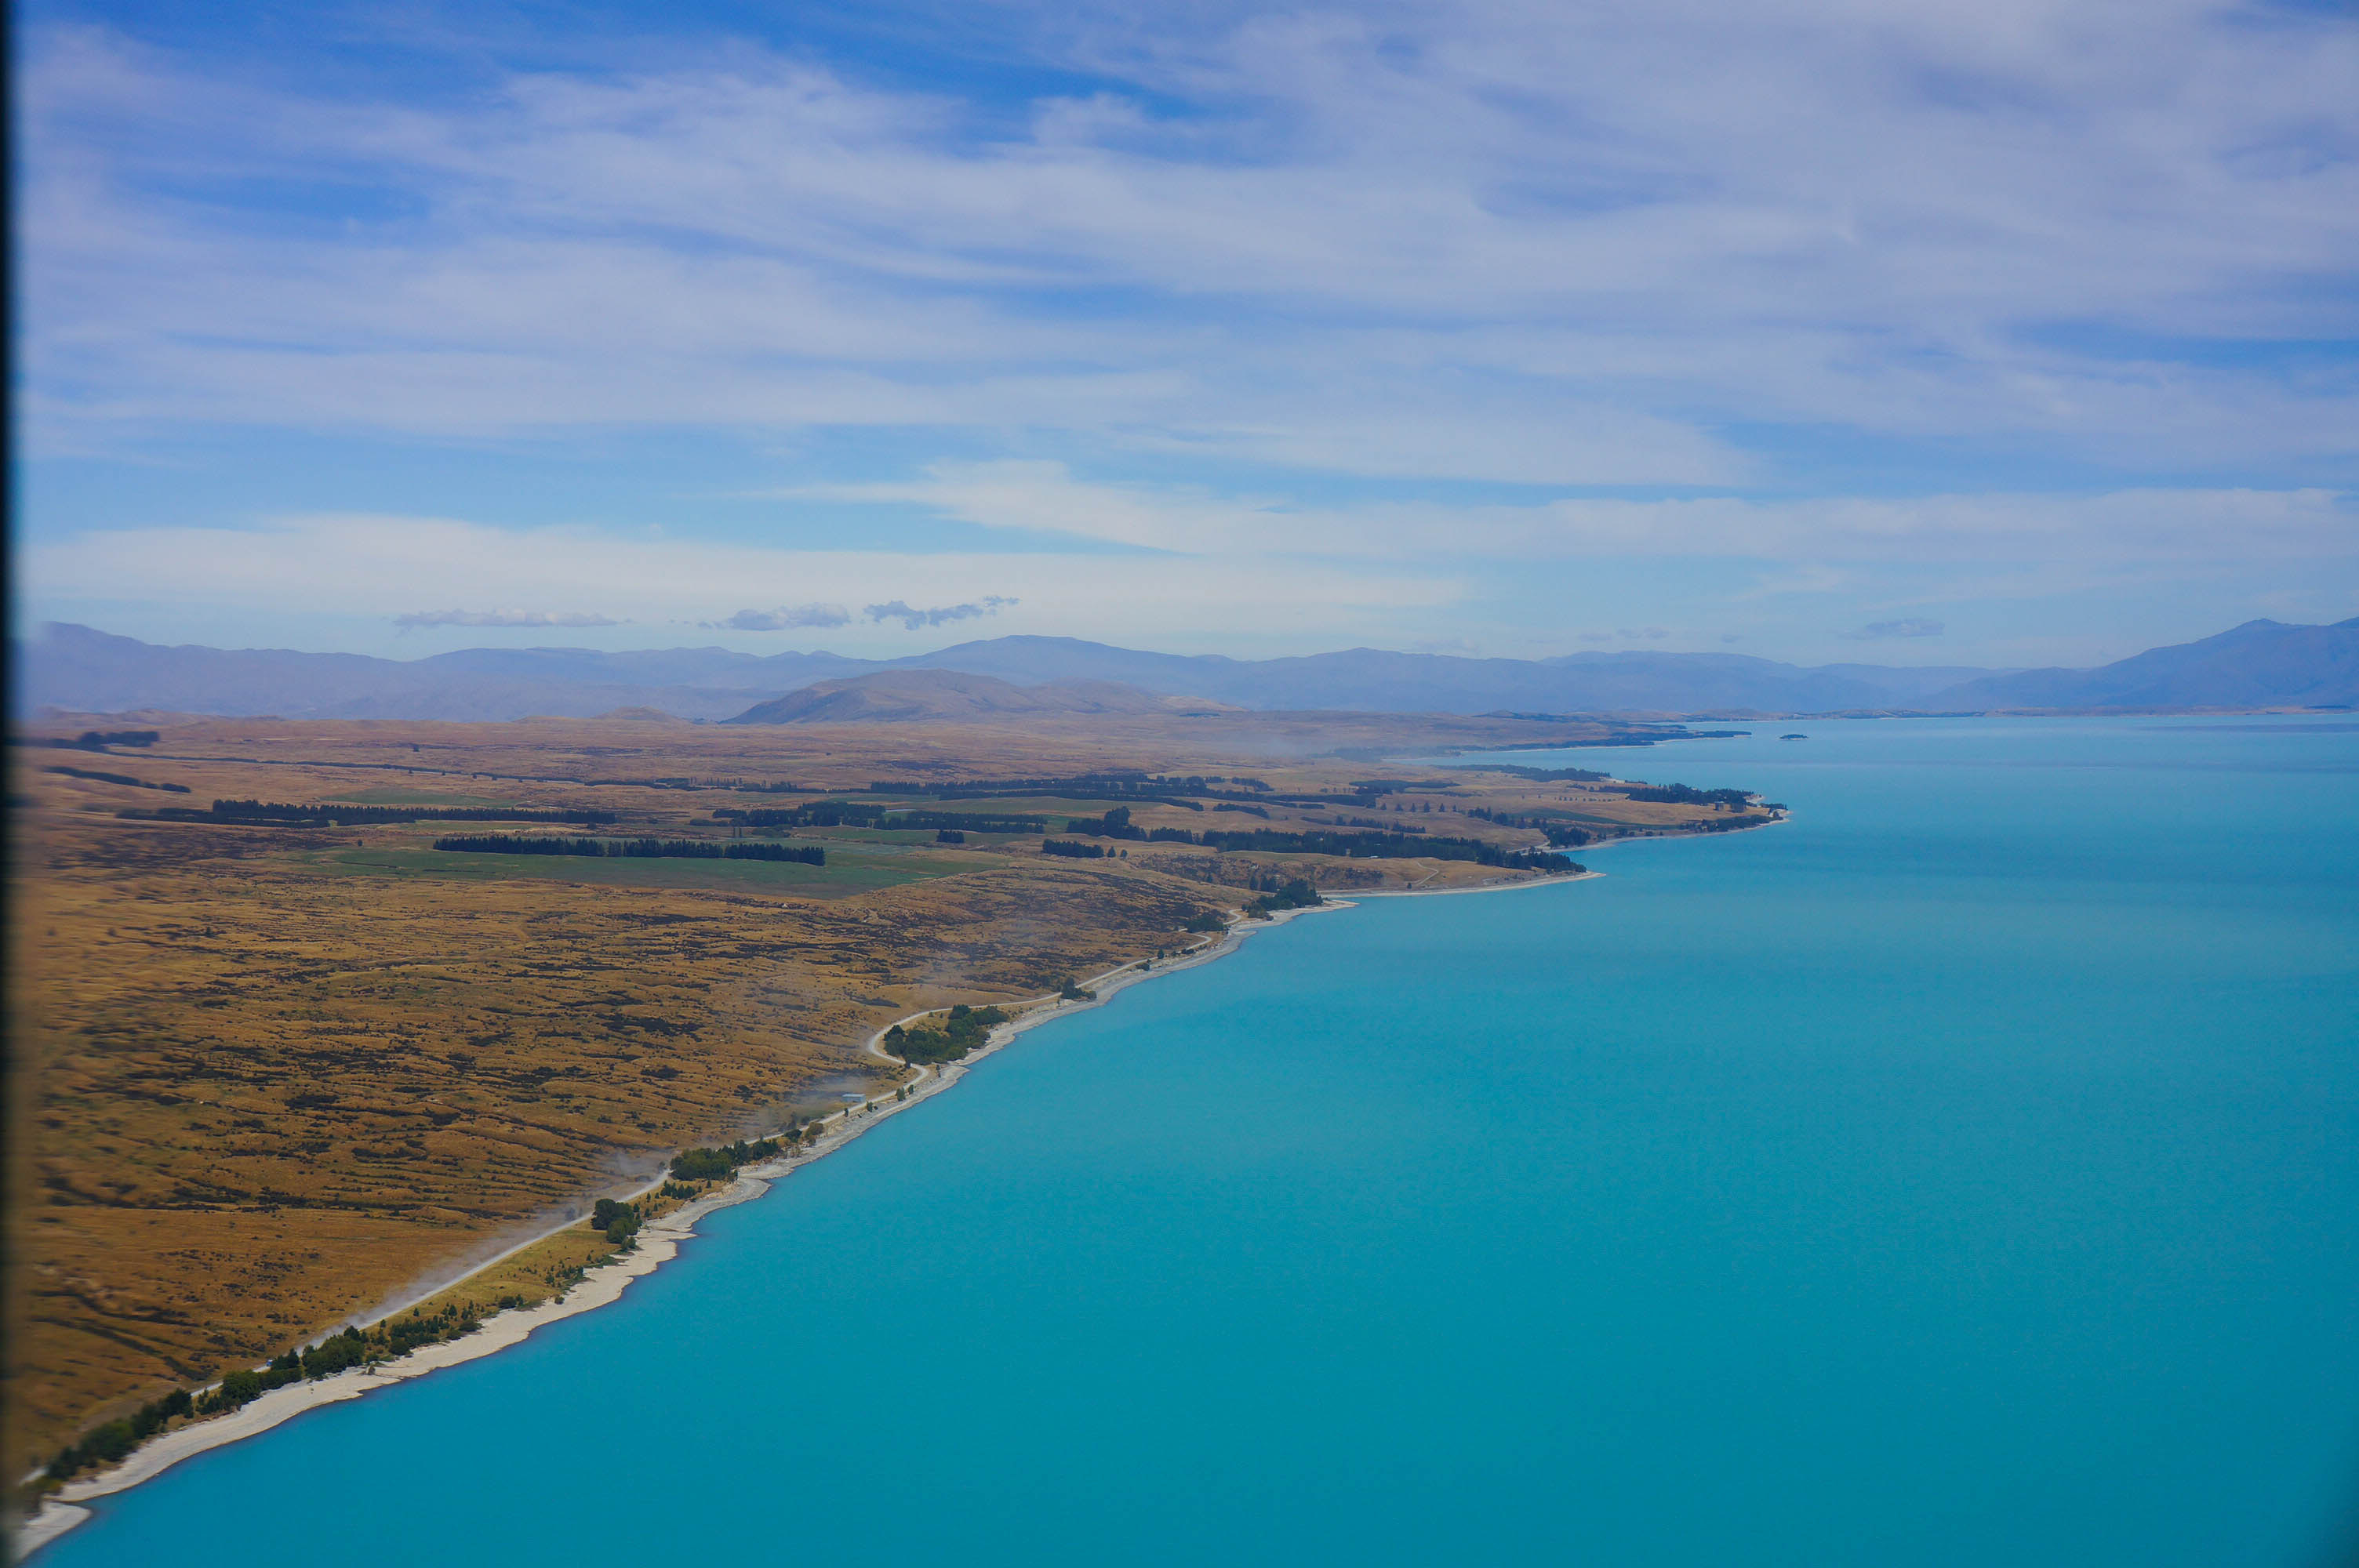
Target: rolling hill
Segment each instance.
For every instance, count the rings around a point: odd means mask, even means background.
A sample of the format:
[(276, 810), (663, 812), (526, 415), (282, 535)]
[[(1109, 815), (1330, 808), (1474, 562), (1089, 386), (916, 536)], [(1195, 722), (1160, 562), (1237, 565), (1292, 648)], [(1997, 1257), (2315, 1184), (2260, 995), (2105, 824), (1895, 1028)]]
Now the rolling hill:
[(1116, 682), (1070, 679), (1026, 687), (991, 676), (937, 669), (891, 670), (816, 684), (757, 705), (725, 722), (748, 725), (973, 720), (1015, 715), (1202, 712), (1239, 710), (1229, 706), (1185, 697), (1160, 696)]

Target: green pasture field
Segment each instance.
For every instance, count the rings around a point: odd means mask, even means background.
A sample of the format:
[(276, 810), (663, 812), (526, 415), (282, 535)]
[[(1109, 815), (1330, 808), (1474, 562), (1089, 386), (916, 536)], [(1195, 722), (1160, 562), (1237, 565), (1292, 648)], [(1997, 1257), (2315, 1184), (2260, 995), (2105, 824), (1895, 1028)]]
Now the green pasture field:
[[(795, 842), (839, 842), (878, 846), (912, 847), (929, 847), (936, 843), (936, 829), (877, 829), (839, 826), (834, 827), (809, 827), (797, 830), (788, 840)], [(1027, 835), (984, 834), (979, 836), (984, 842), (1002, 842)], [(1049, 832), (1057, 831), (1052, 824)]]
[(301, 852), (296, 860), (333, 875), (470, 881), (516, 880), (558, 881), (589, 884), (777, 893), (821, 897), (843, 896), (977, 869), (974, 864), (947, 855), (940, 859), (896, 856), (891, 860), (833, 851), (825, 868), (789, 862), (638, 857), (616, 858), (493, 854), (366, 847)]
[[(840, 826), (832, 827), (806, 827), (788, 835), (777, 836), (792, 842), (804, 843), (865, 845), (879, 848), (910, 848), (932, 845), (936, 841), (934, 829), (871, 829)], [(754, 837), (767, 837), (756, 829)]]
[(851, 797), (876, 801), (898, 808), (982, 816), (1054, 817), (1101, 816), (1107, 810), (1121, 805), (1130, 805), (1135, 811), (1147, 808), (1156, 803), (1056, 796), (1022, 796), (999, 798), (938, 800), (922, 797)]

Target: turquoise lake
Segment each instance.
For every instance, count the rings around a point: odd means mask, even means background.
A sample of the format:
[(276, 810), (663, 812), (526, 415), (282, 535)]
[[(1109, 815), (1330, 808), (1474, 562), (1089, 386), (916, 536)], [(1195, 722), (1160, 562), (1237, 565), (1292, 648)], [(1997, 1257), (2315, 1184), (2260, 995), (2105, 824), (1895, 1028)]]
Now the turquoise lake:
[(678, 1263), (516, 1350), (311, 1415), (116, 1498), (39, 1560), (50, 1568), (121, 1564), (1187, 1564), (2271, 1565), (2349, 1562), (2359, 1499), (2359, 726), (2310, 719), (1951, 720), (1767, 724), (1748, 739), (1523, 759), (1765, 791), (1797, 812), (1778, 828), (1586, 854), (1604, 879), (1480, 896), (1375, 901), (1256, 935), (1238, 954), (1027, 1035), (955, 1089), (708, 1224)]

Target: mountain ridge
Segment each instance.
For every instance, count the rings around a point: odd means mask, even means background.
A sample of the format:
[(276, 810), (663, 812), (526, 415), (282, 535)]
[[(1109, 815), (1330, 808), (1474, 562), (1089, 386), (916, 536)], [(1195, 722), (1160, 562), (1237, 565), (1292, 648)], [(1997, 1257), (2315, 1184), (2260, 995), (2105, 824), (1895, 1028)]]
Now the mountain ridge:
[(816, 683), (760, 704), (723, 722), (740, 725), (970, 720), (1014, 715), (1197, 713), (1239, 709), (1183, 696), (1159, 696), (1123, 683), (1097, 680), (1071, 680), (1022, 687), (993, 676), (950, 670), (919, 668), (880, 671)]
[(890, 660), (864, 660), (821, 651), (754, 654), (713, 646), (618, 652), (572, 648), (462, 649), (403, 662), (364, 654), (158, 645), (63, 622), (16, 646), (16, 710), (103, 713), (139, 709), (294, 719), (501, 720), (534, 714), (589, 718), (635, 707), (702, 721), (726, 720), (817, 684), (897, 671), (946, 670), (1026, 688), (1093, 681), (1254, 710), (1696, 715), (2359, 706), (2359, 619), (2316, 627), (2257, 620), (2192, 643), (2153, 649), (2095, 669), (1992, 671), (1962, 666), (1799, 665), (1730, 653), (1583, 652), (1534, 661), (1354, 649), (1262, 660), (1125, 649), (1070, 637), (1020, 635), (970, 642)]
[(1937, 700), (1981, 708), (2104, 708), (2305, 707), (2346, 707), (2359, 704), (2359, 616), (2337, 623), (2299, 626), (2260, 618), (2197, 642), (2155, 648), (2094, 670), (2038, 669), (1969, 680), (1939, 695)]

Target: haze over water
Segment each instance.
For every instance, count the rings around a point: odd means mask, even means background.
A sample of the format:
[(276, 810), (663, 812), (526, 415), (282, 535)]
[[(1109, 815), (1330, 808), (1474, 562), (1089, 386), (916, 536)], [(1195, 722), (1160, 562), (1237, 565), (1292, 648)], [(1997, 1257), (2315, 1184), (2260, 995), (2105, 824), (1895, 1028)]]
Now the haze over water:
[(1603, 880), (1478, 897), (1376, 901), (1256, 935), (1240, 954), (1027, 1035), (963, 1085), (707, 1226), (679, 1263), (514, 1351), (317, 1413), (117, 1498), (42, 1559), (56, 1568), (123, 1563), (1307, 1563), (2272, 1565), (2323, 1562), (2359, 1499), (2359, 731), (2312, 719), (1768, 724), (1748, 740), (1525, 760), (1763, 789), (1798, 812), (1778, 829), (1590, 853)]

